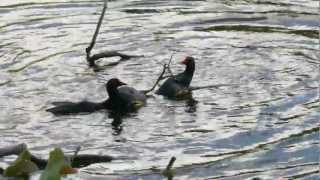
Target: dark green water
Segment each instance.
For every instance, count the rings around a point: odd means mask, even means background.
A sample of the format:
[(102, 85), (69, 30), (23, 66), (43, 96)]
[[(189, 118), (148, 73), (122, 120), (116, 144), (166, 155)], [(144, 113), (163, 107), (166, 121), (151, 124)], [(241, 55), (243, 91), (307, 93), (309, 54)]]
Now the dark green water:
[[(320, 112), (319, 93), (319, 42), (318, 38), (319, 16), (319, 2), (315, 0), (218, 0), (214, 1), (168, 0), (120, 0), (110, 2), (94, 51), (115, 50), (145, 57), (135, 58), (95, 73), (87, 66), (84, 49), (88, 46), (102, 7), (101, 1), (37, 0), (25, 0), (17, 1), (1, 0), (0, 7), (0, 147), (21, 143), (26, 143), (33, 154), (44, 157), (55, 147), (61, 147), (66, 152), (72, 153), (78, 145), (82, 146), (81, 153), (114, 155), (119, 159), (110, 163), (92, 165), (81, 169), (78, 177), (85, 179), (164, 179), (159, 171), (165, 167), (172, 156), (177, 156), (175, 179), (250, 179), (256, 177), (263, 179), (317, 179), (319, 174), (319, 130)], [(123, 119), (122, 132), (116, 132), (113, 128), (108, 113), (103, 111), (87, 115), (80, 115), (56, 117), (45, 111), (55, 101), (79, 101), (83, 100), (100, 101), (108, 98), (103, 85), (109, 79), (115, 77), (138, 89), (146, 89), (152, 86), (162, 68), (162, 63), (167, 62), (172, 53), (175, 53), (172, 68), (176, 72), (182, 71), (183, 67), (178, 63), (186, 54), (196, 57), (196, 70), (192, 86), (202, 86), (216, 84), (228, 84), (233, 86), (197, 90), (192, 93), (197, 104), (184, 101), (171, 101), (155, 95), (148, 99), (148, 104), (137, 113)], [(5, 167), (15, 157), (0, 158), (0, 166)], [(117, 58), (100, 60), (99, 64), (104, 65), (117, 61)]]

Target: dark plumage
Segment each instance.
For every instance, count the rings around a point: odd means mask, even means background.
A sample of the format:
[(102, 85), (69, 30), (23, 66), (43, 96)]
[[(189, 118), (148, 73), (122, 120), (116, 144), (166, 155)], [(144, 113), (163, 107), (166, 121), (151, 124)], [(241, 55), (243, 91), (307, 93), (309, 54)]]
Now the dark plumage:
[(167, 97), (170, 98), (177, 98), (182, 97), (188, 94), (190, 94), (189, 88), (195, 69), (195, 62), (193, 57), (188, 56), (181, 63), (186, 65), (185, 71), (181, 73), (167, 79), (156, 92), (156, 94), (162, 95)]
[(146, 103), (146, 98), (145, 94), (131, 87), (126, 86), (122, 86), (127, 85), (118, 79), (114, 78), (110, 79), (106, 85), (106, 87), (109, 97), (106, 101), (99, 103), (84, 101), (76, 103), (72, 102), (56, 102), (52, 103), (57, 106), (52, 108), (45, 110), (52, 113), (56, 115), (72, 114), (79, 113), (90, 113), (102, 109), (106, 109), (122, 113), (135, 111)]
[(120, 112), (129, 112), (137, 110), (137, 109), (145, 104), (147, 98), (145, 94), (131, 87), (125, 86), (121, 86), (127, 84), (123, 83), (117, 79), (113, 79), (109, 80), (106, 86), (107, 91), (109, 95), (109, 99), (105, 102), (105, 107), (108, 109), (114, 110)]
[(56, 106), (55, 107), (45, 110), (49, 112), (50, 112), (56, 115), (74, 114), (77, 113), (91, 113), (97, 111), (101, 109), (104, 109), (104, 103), (97, 103), (85, 101), (81, 101), (83, 102), (76, 102), (78, 103), (72, 102), (57, 102), (51, 103)]

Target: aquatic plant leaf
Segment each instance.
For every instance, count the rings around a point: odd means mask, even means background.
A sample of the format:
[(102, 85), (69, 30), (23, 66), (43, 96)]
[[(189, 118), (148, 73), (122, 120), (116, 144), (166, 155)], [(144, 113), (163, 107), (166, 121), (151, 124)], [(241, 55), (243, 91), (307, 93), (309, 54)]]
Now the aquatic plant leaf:
[(28, 150), (24, 150), (18, 157), (10, 166), (5, 169), (4, 174), (5, 176), (10, 177), (26, 177), (30, 175), (32, 173), (38, 170), (38, 169), (37, 165), (30, 160), (31, 159), (31, 155)]
[(64, 154), (60, 148), (57, 148), (50, 152), (48, 163), (44, 171), (41, 175), (40, 180), (59, 180), (61, 179), (61, 175), (72, 174), (77, 172), (75, 168), (74, 170), (65, 160)]

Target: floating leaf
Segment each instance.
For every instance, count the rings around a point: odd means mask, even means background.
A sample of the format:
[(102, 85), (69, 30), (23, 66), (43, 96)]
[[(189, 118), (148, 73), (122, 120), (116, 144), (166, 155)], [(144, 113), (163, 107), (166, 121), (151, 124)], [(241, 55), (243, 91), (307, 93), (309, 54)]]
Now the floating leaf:
[(40, 180), (59, 180), (61, 179), (61, 175), (76, 173), (77, 172), (75, 168), (74, 170), (65, 160), (64, 155), (61, 149), (57, 148), (50, 152), (49, 159), (48, 163), (44, 171), (41, 175)]
[(5, 169), (4, 174), (5, 176), (10, 177), (27, 177), (32, 173), (38, 170), (38, 169), (37, 165), (30, 160), (31, 156), (28, 150), (24, 150), (19, 156), (10, 166)]

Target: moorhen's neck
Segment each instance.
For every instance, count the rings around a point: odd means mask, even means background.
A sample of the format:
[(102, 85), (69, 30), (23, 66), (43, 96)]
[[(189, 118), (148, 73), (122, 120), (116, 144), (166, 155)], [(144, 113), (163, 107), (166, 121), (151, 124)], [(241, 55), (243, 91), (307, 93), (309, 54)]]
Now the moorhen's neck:
[(185, 69), (184, 73), (189, 74), (191, 75), (192, 73), (192, 76), (195, 70), (195, 66), (194, 62), (187, 64)]
[(107, 87), (107, 91), (110, 99), (113, 99), (117, 97), (119, 93), (117, 87), (112, 87), (114, 86), (110, 87)]

